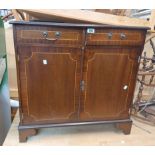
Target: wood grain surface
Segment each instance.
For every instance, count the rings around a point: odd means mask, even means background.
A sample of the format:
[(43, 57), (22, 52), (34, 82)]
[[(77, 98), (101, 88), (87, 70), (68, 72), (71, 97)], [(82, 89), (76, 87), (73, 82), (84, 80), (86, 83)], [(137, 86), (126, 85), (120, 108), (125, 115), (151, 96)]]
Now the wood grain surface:
[[(139, 64), (139, 59), (143, 48), (146, 32), (146, 28), (142, 29), (126, 27), (107, 27), (99, 25), (93, 28), (92, 25), (87, 25), (77, 24), (67, 26), (67, 24), (63, 27), (62, 22), (60, 28), (58, 23), (53, 25), (34, 24), (14, 23), (14, 35), (16, 54), (17, 69), (19, 94), (20, 98), (20, 124), (19, 128), (20, 136), (20, 140), (23, 141), (32, 133), (24, 130), (46, 127), (63, 126), (88, 124), (117, 123), (117, 127), (123, 130), (126, 135), (130, 133), (132, 123), (130, 119), (130, 108), (132, 104), (137, 72)], [(48, 35), (44, 36), (44, 32), (48, 32)]]

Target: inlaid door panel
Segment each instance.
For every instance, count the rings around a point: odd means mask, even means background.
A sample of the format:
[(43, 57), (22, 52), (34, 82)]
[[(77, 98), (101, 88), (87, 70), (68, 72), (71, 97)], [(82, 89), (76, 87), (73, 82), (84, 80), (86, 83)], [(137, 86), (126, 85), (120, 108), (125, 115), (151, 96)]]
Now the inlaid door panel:
[(64, 48), (60, 48), (26, 47), (21, 47), (18, 49), (19, 57), (20, 76), (21, 82), (20, 81), (21, 96), (21, 100), (23, 108), (22, 107), (25, 120), (24, 118), (23, 123), (30, 122), (55, 122), (64, 122), (73, 121), (78, 119), (79, 98), (80, 86), (80, 63), (81, 53), (80, 49), (72, 48), (74, 49)]
[(135, 49), (119, 48), (104, 48), (88, 47), (85, 51), (83, 73), (84, 89), (82, 97), (81, 113), (80, 118), (82, 120), (103, 120), (114, 119), (129, 118), (129, 106), (131, 105), (135, 79), (138, 66), (137, 64), (139, 50)]

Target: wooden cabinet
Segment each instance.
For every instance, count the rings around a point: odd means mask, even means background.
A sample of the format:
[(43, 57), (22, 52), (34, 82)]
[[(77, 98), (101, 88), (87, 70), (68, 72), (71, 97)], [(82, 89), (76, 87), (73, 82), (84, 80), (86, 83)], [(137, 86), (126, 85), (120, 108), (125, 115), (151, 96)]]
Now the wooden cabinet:
[(136, 79), (137, 71), (139, 64), (140, 57), (143, 47), (147, 28), (137, 27), (122, 27), (99, 25), (57, 23), (35, 22), (13, 22), (14, 26), (14, 35), (16, 55), (18, 82), (20, 101), (20, 113), (19, 138), (21, 142), (25, 141), (28, 136), (36, 134), (36, 129), (45, 127), (64, 126), (88, 124), (114, 123), (118, 127), (126, 134), (130, 133), (132, 121), (130, 119), (130, 109), (132, 102)]

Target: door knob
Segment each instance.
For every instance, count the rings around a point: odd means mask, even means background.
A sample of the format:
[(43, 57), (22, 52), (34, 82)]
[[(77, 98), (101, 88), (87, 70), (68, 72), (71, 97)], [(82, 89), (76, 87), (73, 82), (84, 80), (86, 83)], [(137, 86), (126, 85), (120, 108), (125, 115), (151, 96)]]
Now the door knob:
[(129, 89), (128, 88), (128, 86), (126, 85), (122, 88), (125, 90)]

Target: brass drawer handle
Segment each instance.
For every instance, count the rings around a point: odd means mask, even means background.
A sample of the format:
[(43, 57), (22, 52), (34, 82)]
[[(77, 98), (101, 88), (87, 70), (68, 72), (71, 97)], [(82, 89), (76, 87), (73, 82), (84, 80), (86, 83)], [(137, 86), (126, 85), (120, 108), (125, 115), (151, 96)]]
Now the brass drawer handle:
[(126, 36), (123, 32), (122, 34), (121, 32), (120, 37), (121, 40), (126, 39)]
[(61, 35), (61, 33), (57, 31), (56, 33), (55, 31), (55, 38), (48, 38), (48, 32), (46, 31), (43, 32), (43, 37), (47, 40), (51, 41), (55, 41), (58, 40)]

